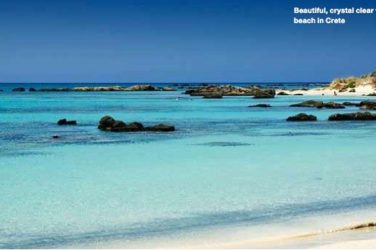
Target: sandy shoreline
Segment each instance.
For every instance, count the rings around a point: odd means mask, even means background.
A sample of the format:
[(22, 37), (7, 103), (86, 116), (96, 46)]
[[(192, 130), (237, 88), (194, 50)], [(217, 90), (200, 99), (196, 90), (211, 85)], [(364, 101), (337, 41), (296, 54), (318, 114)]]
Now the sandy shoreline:
[(337, 90), (333, 89), (331, 89), (328, 87), (316, 88), (305, 90), (288, 90), (278, 89), (276, 90), (277, 94), (283, 92), (289, 95), (295, 95), (316, 96), (346, 96), (350, 97), (352, 96), (354, 97), (365, 96), (376, 93), (376, 91), (372, 86), (368, 85), (363, 85), (353, 88), (354, 92), (348, 91), (341, 92)]
[(344, 212), (327, 215), (317, 215), (304, 218), (289, 220), (284, 220), (276, 223), (268, 224), (263, 224), (251, 226), (247, 225), (223, 226), (187, 232), (181, 232), (177, 234), (157, 235), (144, 238), (134, 239), (118, 239), (86, 243), (68, 246), (68, 248), (113, 248), (117, 249), (122, 248), (139, 248), (190, 249), (272, 249), (278, 248), (291, 249), (341, 249), (345, 248), (352, 249), (371, 249), (374, 245), (376, 248), (376, 211), (368, 210), (357, 210), (359, 211)]

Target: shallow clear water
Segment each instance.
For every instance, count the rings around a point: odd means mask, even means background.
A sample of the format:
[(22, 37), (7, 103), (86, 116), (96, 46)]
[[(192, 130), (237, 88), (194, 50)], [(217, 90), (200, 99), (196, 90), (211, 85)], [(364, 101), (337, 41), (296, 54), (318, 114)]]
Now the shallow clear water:
[[(226, 224), (247, 223), (254, 225), (321, 212), (333, 213), (337, 211), (376, 207), (376, 170), (375, 166), (376, 122), (327, 122), (327, 118), (331, 113), (356, 111), (357, 107), (349, 107), (344, 110), (320, 110), (307, 108), (289, 108), (290, 104), (313, 98), (302, 96), (278, 96), (274, 99), (256, 100), (249, 97), (226, 97), (218, 101), (186, 96), (177, 92), (160, 92), (20, 93), (2, 92), (0, 98), (0, 247), (50, 247), (96, 240), (116, 238), (133, 238)], [(99, 119), (106, 114), (127, 122), (138, 121), (148, 124), (166, 122), (176, 126), (177, 131), (173, 133), (108, 133), (99, 131), (96, 127)], [(288, 123), (284, 119), (299, 112), (305, 112), (319, 116), (316, 123)], [(59, 118), (76, 119), (80, 125), (63, 127), (55, 125)], [(364, 98), (317, 97), (327, 101), (358, 101)], [(267, 103), (273, 105), (270, 109), (248, 108), (248, 104)], [(60, 135), (61, 139), (53, 140), (51, 135)]]

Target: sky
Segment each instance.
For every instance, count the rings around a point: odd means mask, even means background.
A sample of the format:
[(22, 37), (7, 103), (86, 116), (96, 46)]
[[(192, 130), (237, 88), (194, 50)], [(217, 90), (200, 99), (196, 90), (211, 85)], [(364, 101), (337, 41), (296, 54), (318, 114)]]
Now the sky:
[(347, 23), (343, 25), (293, 25), (293, 7), (376, 7), (374, 0), (215, 0), (31, 0), (0, 0), (0, 82), (183, 82), (298, 82), (329, 81), (334, 78), (362, 74), (376, 70), (376, 15), (359, 15), (347, 16)]

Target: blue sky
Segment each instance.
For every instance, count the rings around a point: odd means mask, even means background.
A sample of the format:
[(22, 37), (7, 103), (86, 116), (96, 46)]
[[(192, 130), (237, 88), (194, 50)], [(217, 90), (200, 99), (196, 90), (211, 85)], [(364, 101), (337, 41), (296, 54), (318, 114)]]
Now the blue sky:
[(293, 25), (293, 6), (306, 7), (326, 6), (331, 7), (376, 7), (376, 1), (322, 0), (261, 0), (193, 0), (189, 1), (155, 0), (61, 0), (0, 0), (0, 82), (227, 82), (249, 82), (328, 81), (336, 77), (362, 74), (376, 69), (376, 15), (368, 16), (350, 16), (346, 25)]

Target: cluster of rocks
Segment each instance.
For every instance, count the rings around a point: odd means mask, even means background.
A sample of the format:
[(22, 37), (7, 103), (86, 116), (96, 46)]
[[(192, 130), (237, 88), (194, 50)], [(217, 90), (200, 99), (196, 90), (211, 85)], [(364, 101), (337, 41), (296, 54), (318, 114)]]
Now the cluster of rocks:
[[(42, 89), (29, 88), (29, 92), (39, 91), (42, 92), (67, 92), (71, 91), (82, 92), (106, 91), (174, 91), (177, 89), (170, 87), (157, 87), (147, 84), (142, 84), (138, 85), (134, 85), (129, 87), (115, 86), (101, 86), (91, 87), (87, 86), (83, 87), (65, 88), (40, 88)], [(26, 90), (25, 88), (21, 87), (17, 88), (15, 88), (11, 91), (16, 92), (25, 92)]]
[(376, 120), (376, 114), (373, 114), (369, 112), (357, 112), (355, 113), (336, 114), (331, 115), (328, 119), (330, 121), (343, 121), (360, 120), (364, 121), (371, 120)]
[(287, 120), (288, 121), (300, 122), (309, 121), (317, 121), (317, 117), (313, 115), (309, 115), (304, 113), (299, 113), (299, 114), (292, 116), (288, 117)]
[(103, 130), (101, 131), (120, 132), (140, 132), (144, 131), (163, 132), (170, 132), (175, 131), (175, 127), (170, 125), (164, 124), (158, 124), (153, 126), (145, 127), (142, 123), (136, 122), (129, 123), (127, 124), (124, 122), (119, 120), (115, 120), (113, 117), (109, 116), (103, 116), (99, 122), (98, 129)]
[(205, 98), (221, 98), (224, 96), (252, 96), (255, 98), (274, 98), (276, 93), (274, 89), (270, 89), (262, 88), (256, 86), (244, 87), (237, 87), (230, 85), (225, 85), (221, 86), (217, 85), (210, 85), (208, 86), (202, 86), (188, 89), (184, 93), (193, 96), (201, 96)]
[[(376, 114), (373, 114), (369, 112), (357, 112), (355, 113), (346, 113), (340, 114), (340, 113), (329, 116), (328, 120), (331, 121), (352, 121), (356, 120), (361, 121), (365, 121), (376, 120)], [(307, 121), (317, 121), (317, 117), (313, 115), (309, 115), (304, 113), (301, 113), (296, 115), (288, 117), (286, 121), (302, 122)]]
[[(11, 90), (14, 92), (23, 92), (27, 91), (27, 89), (23, 87), (18, 87)], [(38, 90), (34, 88), (33, 88), (29, 88), (28, 91), (30, 92), (34, 92)]]
[(345, 105), (343, 104), (332, 102), (328, 102), (326, 103), (322, 101), (310, 100), (299, 103), (290, 105), (290, 107), (312, 107), (322, 109), (320, 108), (337, 109), (341, 109), (345, 108)]
[(358, 107), (362, 109), (371, 110), (376, 110), (376, 102), (374, 101), (363, 101), (358, 103), (350, 102), (343, 102), (343, 105), (348, 106), (353, 106)]
[(363, 101), (359, 103), (359, 107), (362, 109), (372, 110), (376, 110), (376, 102), (372, 101)]

